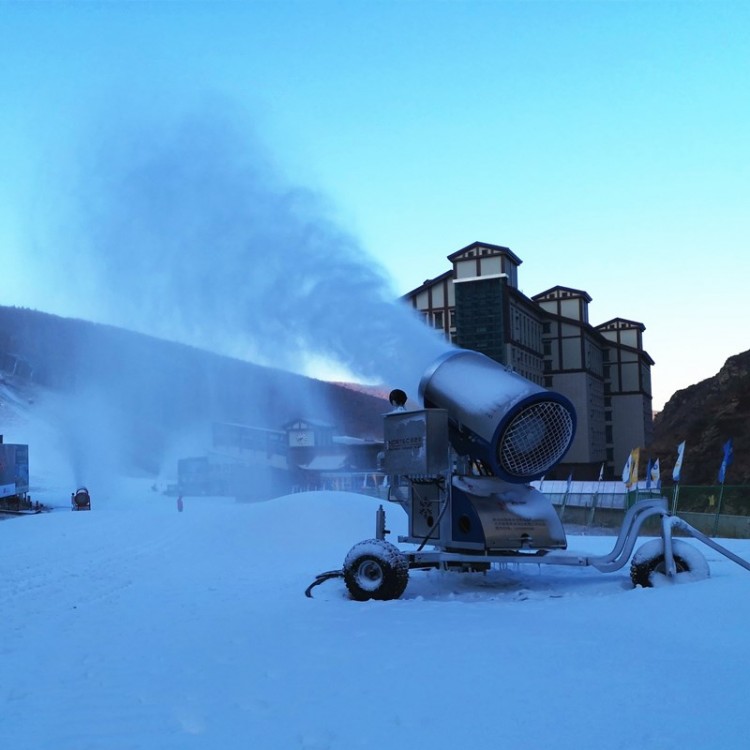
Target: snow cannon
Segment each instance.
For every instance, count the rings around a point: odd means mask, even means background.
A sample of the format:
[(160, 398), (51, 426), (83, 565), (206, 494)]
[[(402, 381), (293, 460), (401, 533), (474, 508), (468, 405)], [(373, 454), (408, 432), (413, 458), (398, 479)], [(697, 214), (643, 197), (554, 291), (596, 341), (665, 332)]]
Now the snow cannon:
[(81, 487), (71, 494), (71, 502), (72, 510), (76, 511), (91, 510), (91, 501), (89, 492), (86, 487)]
[[(418, 388), (423, 409), (406, 410), (407, 395), (398, 388), (390, 393), (391, 412), (384, 415), (383, 486), (387, 487), (387, 502), (399, 505), (408, 516), (407, 533), (396, 538), (403, 548), (385, 539), (389, 533), (382, 504), (375, 513), (375, 536), (356, 543), (345, 557), (342, 569), (320, 573), (304, 593), (310, 597), (312, 588), (332, 578), (343, 578), (351, 599), (360, 601), (397, 599), (406, 591), (411, 571), (436, 569), (461, 573), (485, 572), (512, 564), (591, 566), (604, 573), (619, 570), (631, 560), (631, 579), (635, 586), (651, 586), (658, 580), (695, 580), (709, 576), (708, 564), (698, 549), (671, 534), (674, 529), (694, 537), (750, 571), (750, 564), (669, 512), (666, 497), (642, 499), (624, 510), (622, 525), (612, 551), (598, 556), (568, 550), (565, 530), (559, 513), (548, 496), (531, 486), (565, 456), (575, 435), (576, 417), (572, 404), (562, 395), (547, 391), (476, 351), (458, 349), (442, 355), (426, 370)], [(632, 555), (644, 524), (650, 520), (660, 523), (661, 536), (644, 544)]]
[(419, 396), (426, 409), (443, 409), (447, 412), (451, 445), (459, 455), (468, 456), (495, 476), (512, 483), (525, 484), (541, 477), (560, 461), (569, 449), (575, 433), (576, 417), (573, 405), (562, 395), (544, 389), (480, 353), (468, 350), (457, 349), (448, 352), (436, 360), (423, 375), (419, 388)]

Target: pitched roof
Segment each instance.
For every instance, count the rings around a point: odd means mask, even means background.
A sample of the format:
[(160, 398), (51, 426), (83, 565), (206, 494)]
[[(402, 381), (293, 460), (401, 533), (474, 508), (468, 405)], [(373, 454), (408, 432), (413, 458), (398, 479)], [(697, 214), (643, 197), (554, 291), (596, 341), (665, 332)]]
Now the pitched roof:
[(418, 293), (444, 280), (453, 276), (453, 269), (445, 272), (434, 278), (425, 280), (420, 286), (402, 295), (402, 299), (409, 298)]
[[(612, 330), (634, 328), (644, 331), (647, 329), (643, 323), (619, 317), (617, 317), (596, 326), (595, 327), (599, 330), (607, 329)], [(616, 323), (622, 323), (626, 325), (619, 325), (615, 326)]]
[(552, 293), (556, 292), (567, 292), (577, 297), (582, 297), (586, 302), (590, 302), (593, 300), (585, 290), (581, 290), (559, 285), (557, 285), (531, 297), (535, 301), (542, 299), (546, 297), (556, 298), (558, 297)]
[(520, 265), (523, 261), (511, 251), (508, 247), (496, 245), (489, 243), (476, 241), (446, 257), (452, 262), (458, 257), (466, 252), (466, 251), (483, 247), (491, 249), (508, 256), (516, 265)]

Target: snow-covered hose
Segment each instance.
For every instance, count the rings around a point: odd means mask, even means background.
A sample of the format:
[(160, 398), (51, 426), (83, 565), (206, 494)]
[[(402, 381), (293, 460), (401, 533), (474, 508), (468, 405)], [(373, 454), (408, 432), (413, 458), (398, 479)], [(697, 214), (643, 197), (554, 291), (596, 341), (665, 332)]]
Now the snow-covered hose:
[(328, 571), (317, 575), (315, 579), (305, 591), (305, 595), (309, 598), (312, 598), (312, 589), (316, 586), (330, 579), (339, 577), (344, 578), (344, 570), (336, 570), (334, 571)]

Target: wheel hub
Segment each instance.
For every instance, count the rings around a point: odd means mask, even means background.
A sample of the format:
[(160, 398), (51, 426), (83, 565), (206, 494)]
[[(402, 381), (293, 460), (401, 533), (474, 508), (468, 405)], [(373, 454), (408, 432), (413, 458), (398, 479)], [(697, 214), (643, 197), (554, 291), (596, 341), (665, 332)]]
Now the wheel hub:
[(357, 570), (356, 578), (359, 585), (365, 590), (374, 591), (379, 587), (383, 580), (384, 575), (381, 567), (375, 560), (366, 560), (361, 563)]

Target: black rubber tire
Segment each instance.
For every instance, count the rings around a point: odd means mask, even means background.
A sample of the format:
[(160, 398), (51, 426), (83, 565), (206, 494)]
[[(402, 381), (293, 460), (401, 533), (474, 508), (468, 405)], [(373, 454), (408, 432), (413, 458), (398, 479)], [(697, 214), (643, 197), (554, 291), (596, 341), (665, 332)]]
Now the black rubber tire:
[(399, 598), (405, 590), (408, 582), (408, 562), (405, 556), (398, 548), (386, 541), (378, 539), (370, 539), (358, 543), (350, 550), (345, 559), (343, 567), (345, 583), (351, 598), (358, 601), (377, 600), (389, 600)]
[[(650, 541), (641, 546), (632, 559), (630, 574), (634, 586), (653, 587), (653, 574), (664, 574), (666, 568), (663, 539), (658, 538)], [(709, 577), (710, 573), (708, 564), (703, 555), (693, 546), (678, 539), (672, 539), (673, 555), (678, 576), (689, 574), (691, 580), (699, 580)]]

